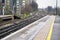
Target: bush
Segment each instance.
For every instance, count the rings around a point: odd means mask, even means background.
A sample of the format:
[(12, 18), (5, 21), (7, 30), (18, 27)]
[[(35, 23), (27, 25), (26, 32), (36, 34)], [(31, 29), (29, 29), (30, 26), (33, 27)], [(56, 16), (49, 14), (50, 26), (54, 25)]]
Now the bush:
[(21, 17), (22, 19), (26, 18), (30, 16), (30, 13), (24, 13)]
[(10, 10), (8, 6), (6, 7), (5, 8), (5, 15), (12, 15), (12, 13), (11, 8)]
[(60, 12), (56, 12), (58, 13), (56, 14), (60, 16)]
[(28, 13), (32, 12), (32, 8), (31, 5), (26, 5), (24, 9), (23, 7), (21, 11), (22, 14), (27, 13)]
[(2, 9), (2, 4), (0, 2), (0, 9)]

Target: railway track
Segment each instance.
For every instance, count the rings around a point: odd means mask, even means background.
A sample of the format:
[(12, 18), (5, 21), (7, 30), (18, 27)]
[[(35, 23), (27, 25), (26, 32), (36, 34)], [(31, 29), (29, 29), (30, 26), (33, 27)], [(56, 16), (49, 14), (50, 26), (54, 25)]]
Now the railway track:
[(41, 16), (38, 16), (36, 15), (31, 18), (23, 21), (22, 21), (17, 24), (16, 23), (13, 25), (0, 29), (0, 39), (1, 39), (14, 32), (22, 28), (35, 21), (41, 18)]

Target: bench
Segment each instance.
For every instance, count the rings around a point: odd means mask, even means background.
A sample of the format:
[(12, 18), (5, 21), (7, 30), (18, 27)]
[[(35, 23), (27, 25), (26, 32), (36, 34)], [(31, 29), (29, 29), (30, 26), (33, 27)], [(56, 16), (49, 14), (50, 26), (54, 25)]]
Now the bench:
[(14, 19), (13, 15), (0, 15), (0, 21), (4, 19), (6, 19), (11, 18), (13, 22), (14, 20)]

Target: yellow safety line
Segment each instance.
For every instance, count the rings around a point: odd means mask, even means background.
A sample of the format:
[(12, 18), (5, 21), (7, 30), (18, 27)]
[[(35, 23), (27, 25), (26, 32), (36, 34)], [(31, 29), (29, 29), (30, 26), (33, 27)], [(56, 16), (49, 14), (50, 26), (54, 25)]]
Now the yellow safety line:
[(47, 40), (51, 40), (51, 38), (53, 27), (55, 19), (55, 16), (54, 19), (53, 19), (51, 27), (47, 37)]

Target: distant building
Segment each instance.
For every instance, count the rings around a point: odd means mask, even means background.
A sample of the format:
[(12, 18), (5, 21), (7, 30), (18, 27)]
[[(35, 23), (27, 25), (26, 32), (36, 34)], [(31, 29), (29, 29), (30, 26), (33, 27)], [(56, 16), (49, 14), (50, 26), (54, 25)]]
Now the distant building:
[(22, 0), (16, 0), (16, 14), (17, 16), (21, 16), (21, 12)]
[(44, 10), (49, 14), (56, 14), (56, 9), (54, 8), (51, 7), (53, 6), (49, 6)]
[(48, 12), (51, 12), (53, 8), (50, 6), (48, 6), (47, 9)]
[(20, 16), (21, 14), (21, 12), (22, 0), (6, 0), (6, 8), (8, 5), (9, 10), (10, 8), (12, 12), (13, 11), (16, 16)]
[(22, 2), (24, 3), (22, 4), (25, 8), (25, 6), (31, 4), (33, 0), (23, 0)]

